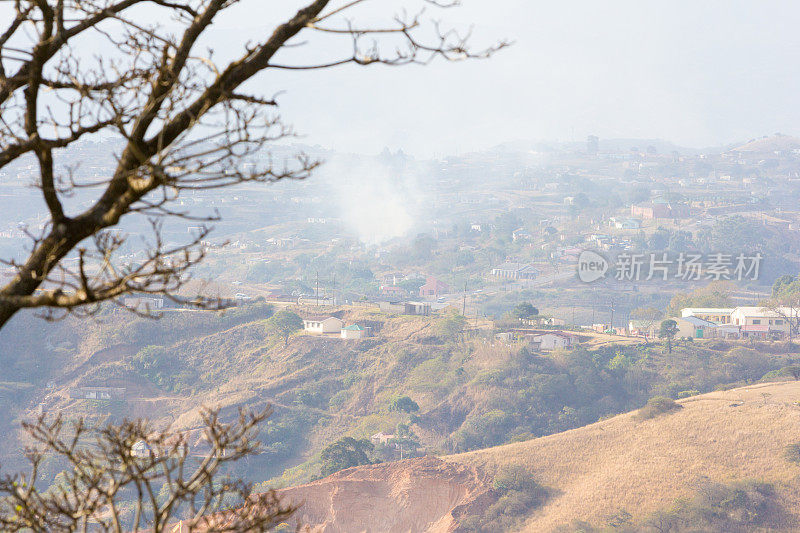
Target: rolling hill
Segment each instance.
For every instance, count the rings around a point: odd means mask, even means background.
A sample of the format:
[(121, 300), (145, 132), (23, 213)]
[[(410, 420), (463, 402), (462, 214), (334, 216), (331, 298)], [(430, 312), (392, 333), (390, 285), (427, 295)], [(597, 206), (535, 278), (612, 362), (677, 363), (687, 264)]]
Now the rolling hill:
[[(648, 420), (638, 421), (634, 413), (625, 414), (584, 427), (534, 440), (448, 457), (447, 460), (482, 468), (490, 472), (509, 464), (523, 465), (542, 484), (555, 493), (525, 524), (524, 531), (541, 532), (578, 520), (602, 524), (606, 518), (625, 509), (635, 520), (672, 505), (677, 498), (688, 497), (705, 482), (731, 483), (748, 478), (776, 484), (782, 496), (796, 509), (800, 498), (800, 467), (787, 461), (784, 455), (787, 446), (800, 440), (800, 383), (794, 381), (756, 385), (697, 396), (680, 401), (683, 409)], [(782, 530), (797, 531), (799, 514), (794, 514)]]
[[(344, 436), (367, 440), (377, 432), (409, 434), (405, 455), (429, 456), (400, 464), (409, 471), (392, 474), (393, 462), (402, 455), (392, 443), (377, 445), (368, 460), (382, 464), (347, 475), (348, 488), (371, 482), (381, 496), (375, 506), (401, 498), (400, 508), (415, 512), (415, 485), (419, 467), (431, 481), (442, 475), (451, 480), (438, 486), (438, 503), (424, 512), (425, 524), (465, 528), (471, 518), (506, 512), (496, 505), (514, 503), (514, 525), (522, 528), (528, 508), (539, 509), (529, 516), (534, 528), (571, 522), (569, 494), (598, 483), (626, 493), (609, 505), (606, 492), (579, 498), (586, 519), (601, 525), (609, 513), (623, 510), (635, 519), (671, 502), (683, 485), (695, 483), (706, 464), (701, 460), (667, 490), (639, 497), (605, 473), (617, 469), (612, 460), (653, 463), (676, 461), (667, 448), (656, 458), (638, 458), (632, 449), (638, 444), (641, 454), (655, 449), (646, 439), (667, 432), (658, 424), (682, 420), (708, 400), (684, 400), (681, 412), (640, 424), (627, 415), (603, 419), (642, 406), (651, 396), (696, 396), (722, 385), (776, 381), (782, 367), (798, 363), (797, 347), (779, 343), (745, 344), (712, 340), (678, 343), (670, 353), (661, 344), (631, 345), (604, 338), (569, 351), (537, 352), (523, 341), (508, 343), (495, 339), (492, 330), (462, 331), (463, 325), (456, 316), (403, 317), (365, 309), (347, 308), (346, 320), (372, 324), (376, 336), (355, 341), (297, 333), (286, 345), (266, 328), (272, 308), (258, 303), (225, 314), (174, 312), (155, 322), (114, 314), (105, 315), (90, 328), (77, 329), (68, 320), (48, 326), (47, 334), (28, 336), (33, 323), (19, 322), (0, 336), (5, 373), (0, 388), (0, 427), (7, 435), (0, 447), (0, 458), (6, 471), (18, 469), (20, 456), (19, 420), (35, 417), (37, 412), (87, 417), (90, 423), (114, 422), (130, 416), (148, 416), (155, 424), (189, 432), (198, 430), (200, 405), (218, 405), (224, 418), (235, 416), (239, 407), (260, 408), (270, 403), (275, 411), (260, 432), (265, 450), (234, 471), (263, 488), (299, 486), (321, 477), (326, 470), (321, 451)], [(525, 469), (535, 497), (516, 489), (491, 503), (492, 490), (508, 465)], [(757, 393), (756, 400), (725, 409), (712, 423), (755, 409), (794, 409), (790, 401), (769, 400)], [(123, 399), (90, 399), (73, 394), (91, 387), (125, 388)], [(701, 429), (685, 432), (686, 442), (676, 437), (667, 440), (677, 446), (705, 446)], [(314, 483), (314, 500), (329, 489), (344, 498), (334, 476)], [(310, 523), (338, 506), (334, 497), (310, 514)], [(406, 395), (417, 408), (411, 413), (393, 408), (393, 401)], [(748, 432), (751, 415), (730, 422), (736, 432)], [(773, 451), (774, 463), (793, 471), (780, 457), (783, 441)], [(59, 473), (55, 462), (42, 475), (45, 484)], [(458, 507), (459, 519), (438, 518)], [(464, 491), (458, 487), (465, 475), (471, 489)], [(724, 433), (714, 425), (714, 439)], [(688, 427), (701, 428), (701, 418)], [(431, 464), (430, 456), (445, 458)], [(724, 482), (739, 478), (733, 472)]]
[[(589, 531), (591, 525), (609, 531), (657, 531), (651, 524), (666, 520), (680, 498), (685, 509), (697, 493), (710, 486), (727, 486), (751, 479), (773, 488), (770, 516), (735, 516), (730, 520), (750, 520), (741, 531), (796, 531), (800, 525), (800, 465), (786, 460), (786, 448), (800, 440), (800, 382), (776, 382), (693, 396), (679, 402), (682, 408), (644, 421), (631, 412), (580, 428), (540, 438), (436, 459), (416, 459), (396, 463), (352, 468), (312, 484), (282, 491), (286, 498), (311, 502), (297, 516), (320, 532), (354, 531), (353, 524), (360, 524), (358, 531), (475, 531), (464, 526), (469, 512), (479, 517), (487, 511), (486, 491), (498, 493), (489, 480), (510, 467), (525, 469), (548, 493), (542, 504), (520, 518), (514, 530), (538, 533), (552, 531)], [(735, 526), (706, 526), (692, 531), (736, 531)], [(363, 511), (367, 501), (371, 504), (368, 513)]]

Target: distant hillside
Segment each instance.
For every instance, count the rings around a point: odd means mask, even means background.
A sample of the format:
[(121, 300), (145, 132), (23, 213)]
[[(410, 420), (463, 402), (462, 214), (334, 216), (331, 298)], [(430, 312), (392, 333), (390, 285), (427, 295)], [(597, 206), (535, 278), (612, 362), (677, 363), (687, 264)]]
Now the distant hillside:
[[(200, 406), (220, 406), (224, 420), (235, 416), (239, 407), (260, 408), (271, 403), (275, 413), (262, 428), (263, 454), (237, 466), (237, 472), (264, 487), (298, 485), (319, 478), (327, 468), (320, 452), (341, 438), (367, 439), (378, 433), (406, 439), (402, 453), (390, 438), (370, 452), (369, 461), (393, 461), (401, 457), (452, 454), (558, 433), (642, 406), (652, 396), (663, 395), (675, 398), (710, 391), (721, 385), (751, 383), (779, 375), (778, 370), (800, 360), (785, 344), (770, 343), (747, 345), (713, 340), (677, 343), (670, 354), (662, 344), (620, 344), (611, 337), (567, 351), (539, 352), (524, 341), (508, 343), (495, 338), (492, 329), (464, 330), (467, 325), (458, 315), (419, 317), (384, 314), (375, 309), (352, 307), (340, 309), (346, 321), (370, 325), (377, 335), (357, 341), (299, 333), (286, 344), (266, 329), (273, 308), (261, 303), (220, 314), (200, 312), (169, 312), (160, 322), (138, 319), (125, 314), (107, 314), (87, 329), (72, 328), (69, 322), (56, 323), (46, 336), (25, 337), (37, 322), (19, 322), (1, 337), (11, 349), (3, 354), (4, 380), (0, 385), (0, 428), (7, 436), (0, 447), (2, 467), (14, 470), (20, 457), (19, 420), (33, 418), (39, 412), (88, 417), (93, 422), (118, 421), (125, 417), (147, 416), (157, 424), (191, 432), (198, 429)], [(98, 397), (94, 392), (99, 386), (125, 390), (124, 396)], [(52, 479), (59, 471), (50, 464), (41, 479)], [(396, 401), (403, 398), (415, 408), (407, 410), (396, 408)], [(72, 336), (59, 335), (59, 328), (70, 329)]]
[[(601, 152), (627, 152), (633, 148), (644, 151), (649, 147), (654, 147), (658, 153), (668, 154), (675, 150), (684, 155), (699, 154), (700, 149), (677, 145), (671, 142), (661, 139), (611, 138), (599, 138), (599, 148)], [(508, 153), (532, 151), (542, 152), (569, 151), (586, 151), (586, 139), (578, 141), (566, 141), (562, 142), (554, 141), (517, 141), (507, 142), (496, 146), (491, 150), (501, 153)]]
[(728, 483), (748, 479), (768, 482), (775, 485), (789, 515), (774, 530), (796, 532), (799, 526), (800, 466), (787, 461), (784, 454), (788, 445), (800, 442), (800, 382), (784, 382), (756, 385), (698, 396), (679, 401), (683, 409), (648, 420), (637, 420), (634, 413), (625, 414), (581, 428), (529, 441), (448, 457), (447, 460), (478, 467), (491, 473), (508, 464), (525, 466), (542, 485), (551, 489), (552, 495), (525, 523), (524, 531), (543, 532), (581, 520), (604, 527), (608, 519), (624, 510), (634, 522), (674, 505), (676, 499), (689, 497), (707, 482)]
[(771, 136), (766, 136), (762, 138), (752, 140), (742, 145), (732, 149), (729, 151), (736, 152), (763, 153), (771, 153), (777, 151), (789, 151), (800, 148), (800, 139), (796, 137), (785, 135), (775, 135)]
[[(444, 464), (432, 458), (353, 468), (322, 480), (281, 492), (289, 500), (310, 502), (297, 516), (315, 532), (354, 532), (354, 523), (363, 531), (487, 532), (514, 531), (536, 532), (639, 531), (683, 532), (796, 531), (800, 528), (800, 465), (786, 459), (787, 446), (800, 442), (800, 382), (785, 382), (754, 385), (680, 400), (681, 409), (642, 421), (633, 411), (588, 426), (537, 439), (446, 457)], [(509, 485), (507, 472), (516, 470), (534, 478), (545, 494), (531, 512), (520, 513), (519, 483)]]

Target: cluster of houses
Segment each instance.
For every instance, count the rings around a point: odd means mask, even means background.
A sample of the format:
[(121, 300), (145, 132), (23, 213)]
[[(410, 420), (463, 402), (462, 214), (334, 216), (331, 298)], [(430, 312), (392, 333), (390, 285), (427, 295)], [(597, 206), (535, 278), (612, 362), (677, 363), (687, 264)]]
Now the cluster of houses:
[[(681, 310), (681, 317), (674, 317), (678, 330), (677, 337), (698, 338), (737, 339), (775, 340), (789, 337), (792, 322), (800, 321), (800, 309), (786, 308), (769, 308), (753, 306), (744, 306), (732, 308), (685, 308)], [(633, 320), (629, 323), (629, 334), (656, 337), (661, 323), (648, 324)]]

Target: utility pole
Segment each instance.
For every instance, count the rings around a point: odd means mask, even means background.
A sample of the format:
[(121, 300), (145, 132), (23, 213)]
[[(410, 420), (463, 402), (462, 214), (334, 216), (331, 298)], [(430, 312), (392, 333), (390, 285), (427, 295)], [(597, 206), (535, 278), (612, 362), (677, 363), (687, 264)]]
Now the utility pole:
[(316, 271), (316, 289), (315, 291), (316, 305), (319, 306), (319, 278), (318, 271)]
[(610, 321), (610, 328), (613, 333), (614, 330), (614, 325), (613, 327), (614, 319), (614, 315), (615, 307), (614, 300), (611, 300), (610, 305), (611, 314)]
[(465, 282), (464, 289), (463, 299), (462, 312), (462, 316), (466, 316), (466, 307), (467, 287), (467, 282)]
[(336, 297), (336, 276), (334, 272), (332, 282), (333, 286), (332, 291), (333, 301), (333, 303), (335, 306), (337, 302)]

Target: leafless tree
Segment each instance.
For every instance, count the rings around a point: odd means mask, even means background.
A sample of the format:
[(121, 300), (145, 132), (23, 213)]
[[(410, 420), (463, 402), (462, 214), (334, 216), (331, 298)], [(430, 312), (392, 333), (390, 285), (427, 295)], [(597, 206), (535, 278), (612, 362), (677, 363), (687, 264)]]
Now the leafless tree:
[[(281, 504), (274, 492), (253, 495), (248, 484), (225, 474), (225, 466), (258, 453), (260, 444), (257, 438), (258, 427), (272, 412), (269, 408), (259, 412), (241, 411), (237, 420), (227, 423), (221, 421), (218, 410), (203, 411), (204, 452), (197, 455), (186, 433), (154, 430), (148, 422), (139, 420), (93, 428), (81, 420), (70, 424), (60, 417), (49, 419), (43, 416), (33, 423), (23, 424), (32, 444), (26, 452), (32, 468), (28, 473), (0, 476), (0, 528), (4, 531), (58, 532), (101, 531), (120, 533), (124, 531), (146, 531), (157, 533), (178, 527), (181, 532), (200, 531), (210, 533), (267, 531), (296, 511), (294, 507)], [(50, 455), (66, 466), (51, 487), (37, 487), (43, 460)]]
[[(21, 308), (37, 308), (48, 317), (95, 312), (103, 300), (125, 305), (121, 296), (132, 293), (174, 296), (187, 280), (192, 268), (207, 256), (205, 242), (209, 225), (217, 217), (199, 217), (201, 230), (185, 244), (168, 246), (161, 237), (161, 224), (166, 216), (198, 220), (175, 201), (186, 191), (226, 187), (243, 183), (306, 178), (321, 162), (301, 153), (289, 161), (275, 161), (267, 155), (272, 142), (293, 134), (277, 115), (277, 98), (247, 92), (243, 86), (265, 71), (326, 69), (349, 64), (359, 66), (426, 64), (438, 57), (449, 61), (488, 57), (506, 43), (471, 51), (467, 36), (442, 27), (424, 12), (451, 7), (449, 0), (404, 0), (410, 14), (388, 18), (386, 26), (360, 25), (361, 10), (370, 0), (307, 0), (262, 40), (248, 44), (234, 61), (217, 62), (213, 50), (201, 49), (210, 27), (225, 11), (248, 0), (8, 0), (0, 4), (5, 27), (0, 29), (0, 169), (27, 156), (38, 168), (37, 184), (50, 215), (41, 228), (29, 229), (31, 248), (23, 258), (5, 260), (13, 275), (0, 289), (0, 328)], [(118, 145), (113, 172), (100, 179), (81, 179), (58, 163), (60, 155), (81, 139), (99, 136)], [(119, 259), (125, 235), (107, 230), (132, 214), (151, 218), (154, 236), (140, 259), (125, 262)], [(330, 39), (344, 39), (349, 53), (310, 64), (285, 63), (278, 54), (296, 46), (313, 47), (325, 38), (312, 55), (320, 58), (330, 53)], [(70, 210), (64, 200), (83, 188), (96, 192), (88, 206)], [(86, 52), (87, 37), (102, 38), (109, 53), (94, 54)], [(214, 301), (196, 298), (196, 305), (216, 305)]]
[(639, 329), (644, 331), (645, 344), (649, 344), (649, 340), (648, 336), (655, 325), (663, 316), (663, 313), (659, 310), (651, 307), (649, 308), (636, 308), (630, 313), (631, 318), (639, 322)]
[(790, 343), (800, 334), (800, 282), (793, 281), (772, 297), (763, 303), (763, 311), (771, 311), (777, 316), (779, 320), (784, 320), (787, 326), (787, 336)]

